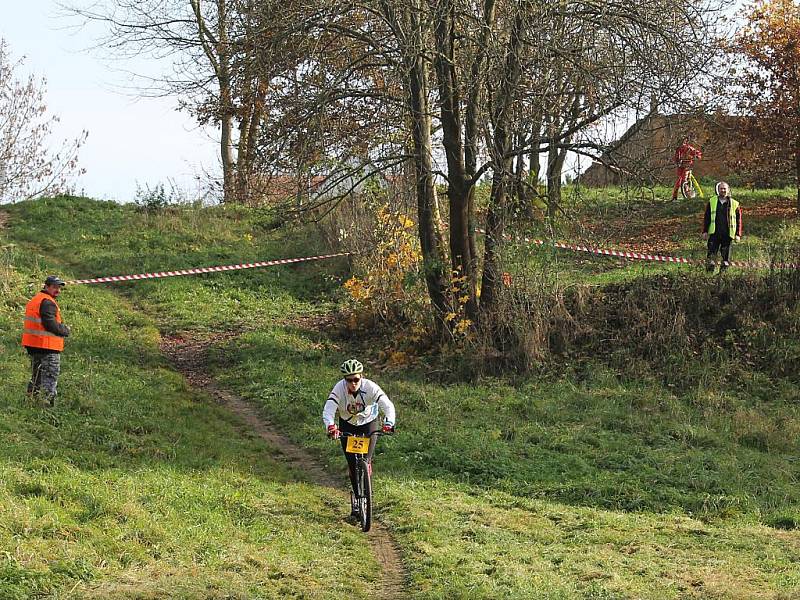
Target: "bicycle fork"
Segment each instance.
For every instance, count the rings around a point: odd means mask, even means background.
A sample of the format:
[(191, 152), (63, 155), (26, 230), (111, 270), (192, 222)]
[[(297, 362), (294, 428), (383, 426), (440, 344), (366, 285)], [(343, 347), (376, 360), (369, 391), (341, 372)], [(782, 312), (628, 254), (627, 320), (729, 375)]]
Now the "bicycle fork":
[(355, 479), (356, 483), (356, 492), (358, 497), (362, 498), (365, 496), (366, 492), (364, 488), (365, 480), (366, 476), (372, 477), (372, 466), (371, 462), (362, 457), (358, 457), (356, 460), (356, 475)]

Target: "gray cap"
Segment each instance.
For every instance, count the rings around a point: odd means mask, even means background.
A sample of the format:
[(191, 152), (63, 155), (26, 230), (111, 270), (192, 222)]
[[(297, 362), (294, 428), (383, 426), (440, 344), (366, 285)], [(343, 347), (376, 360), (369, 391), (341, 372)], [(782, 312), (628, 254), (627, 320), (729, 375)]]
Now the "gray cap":
[(61, 279), (57, 276), (51, 275), (45, 279), (44, 284), (46, 286), (52, 285), (65, 286), (66, 282)]

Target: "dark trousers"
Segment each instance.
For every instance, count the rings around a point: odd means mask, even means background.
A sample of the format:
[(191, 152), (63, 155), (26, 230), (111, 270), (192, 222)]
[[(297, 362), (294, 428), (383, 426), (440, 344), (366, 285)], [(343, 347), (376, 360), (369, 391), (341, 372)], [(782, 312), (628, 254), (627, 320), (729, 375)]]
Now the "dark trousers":
[[(340, 419), (339, 424), (339, 429), (343, 432), (365, 435), (370, 435), (370, 444), (366, 456), (367, 464), (371, 466), (372, 460), (378, 437), (377, 433), (381, 430), (379, 419), (377, 419), (360, 426), (353, 425), (344, 420)], [(342, 448), (348, 463), (349, 474), (353, 491), (355, 492), (357, 488), (355, 469), (355, 455), (345, 452), (347, 438), (343, 436), (341, 439)]]
[(730, 252), (732, 240), (729, 236), (721, 236), (713, 235), (708, 238), (707, 269), (708, 272), (713, 272), (716, 265), (715, 255), (720, 252), (723, 263), (720, 267), (721, 272), (727, 268), (726, 262), (730, 261)]
[(28, 351), (31, 363), (31, 378), (28, 384), (27, 391), (29, 395), (35, 395), (42, 391), (44, 392), (45, 399), (53, 406), (56, 400), (58, 379), (60, 372), (60, 353), (56, 352), (49, 353), (33, 351)]

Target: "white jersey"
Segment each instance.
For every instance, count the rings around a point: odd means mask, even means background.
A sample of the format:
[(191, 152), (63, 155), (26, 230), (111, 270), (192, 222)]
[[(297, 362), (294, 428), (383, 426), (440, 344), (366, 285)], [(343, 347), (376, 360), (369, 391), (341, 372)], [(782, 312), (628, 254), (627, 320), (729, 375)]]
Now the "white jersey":
[(360, 386), (354, 395), (349, 393), (346, 382), (343, 378), (334, 387), (330, 393), (323, 410), (323, 421), (326, 426), (334, 425), (337, 411), (340, 418), (354, 425), (359, 426), (373, 421), (378, 418), (380, 409), (384, 415), (384, 424), (393, 426), (395, 422), (395, 407), (381, 388), (374, 382), (363, 377)]

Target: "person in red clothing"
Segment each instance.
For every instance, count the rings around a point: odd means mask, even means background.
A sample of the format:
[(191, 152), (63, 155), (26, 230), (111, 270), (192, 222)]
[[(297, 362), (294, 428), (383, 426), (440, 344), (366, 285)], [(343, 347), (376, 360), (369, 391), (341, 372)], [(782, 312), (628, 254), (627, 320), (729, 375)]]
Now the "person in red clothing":
[(687, 171), (691, 169), (694, 163), (695, 159), (702, 159), (702, 151), (689, 143), (688, 137), (684, 137), (680, 146), (676, 148), (673, 158), (677, 173), (677, 178), (673, 189), (672, 200), (676, 200), (678, 192), (687, 175)]

